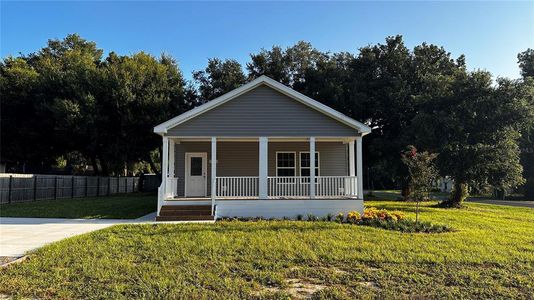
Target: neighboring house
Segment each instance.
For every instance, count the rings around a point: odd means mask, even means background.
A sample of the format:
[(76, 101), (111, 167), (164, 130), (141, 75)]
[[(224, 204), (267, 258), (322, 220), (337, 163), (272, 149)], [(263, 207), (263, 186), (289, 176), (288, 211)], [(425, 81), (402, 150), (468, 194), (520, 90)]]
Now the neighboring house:
[(352, 211), (363, 211), (362, 137), (372, 131), (369, 127), (334, 110), (266, 76), (262, 76), (224, 95), (174, 118), (155, 127), (153, 131), (163, 137), (162, 181), (158, 195), (158, 220), (186, 220), (234, 217), (294, 218), (311, 214), (317, 216)]
[(450, 193), (454, 184), (454, 183), (453, 179), (448, 176), (444, 176), (446, 177), (441, 177), (434, 182), (434, 188), (439, 190), (441, 192), (445, 192)]

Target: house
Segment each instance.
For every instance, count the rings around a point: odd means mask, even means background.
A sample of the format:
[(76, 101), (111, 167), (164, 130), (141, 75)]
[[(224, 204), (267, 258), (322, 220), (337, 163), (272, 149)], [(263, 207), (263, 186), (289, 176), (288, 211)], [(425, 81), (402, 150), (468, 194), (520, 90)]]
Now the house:
[(352, 211), (363, 211), (362, 137), (371, 132), (369, 127), (302, 94), (266, 76), (262, 76), (232, 91), (163, 123), (154, 128), (154, 132), (162, 136), (163, 144), (162, 173), (163, 179), (158, 194), (157, 220), (199, 220), (229, 217), (293, 218), (310, 214), (317, 216)]
[(442, 192), (450, 193), (454, 184), (454, 180), (448, 176), (438, 178), (434, 183), (433, 188)]

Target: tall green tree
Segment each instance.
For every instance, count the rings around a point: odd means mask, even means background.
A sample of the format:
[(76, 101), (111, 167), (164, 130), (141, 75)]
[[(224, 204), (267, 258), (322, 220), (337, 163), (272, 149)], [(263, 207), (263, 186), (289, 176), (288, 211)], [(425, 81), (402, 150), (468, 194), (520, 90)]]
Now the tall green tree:
[(448, 206), (459, 207), (468, 195), (469, 187), (480, 190), (491, 187), (504, 190), (516, 187), (524, 182), (521, 176), (522, 169), (519, 159), (519, 152), (518, 141), (520, 129), (531, 116), (524, 97), (514, 97), (515, 89), (512, 82), (499, 79), (497, 88), (492, 85), (491, 75), (486, 72), (478, 71), (466, 74), (459, 74), (452, 83), (450, 93), (446, 93), (423, 106), (414, 119), (414, 127), (417, 134), (419, 144), (425, 145), (439, 153), (438, 164), (442, 175), (450, 175), (454, 180), (454, 188), (450, 199), (444, 203)]
[(203, 70), (194, 72), (193, 75), (194, 80), (198, 83), (198, 89), (202, 101), (208, 101), (218, 97), (240, 86), (246, 82), (246, 78), (241, 66), (236, 60), (221, 60), (217, 58), (213, 58), (208, 60), (208, 66)]
[[(23, 58), (19, 57), (7, 57), (0, 64), (0, 92), (1, 118), (0, 157), (3, 162), (9, 162), (9, 165), (20, 163), (24, 163), (38, 167), (41, 163), (49, 165), (54, 159), (44, 160), (45, 158), (54, 156), (53, 145), (49, 135), (45, 135), (48, 123), (41, 124), (42, 126), (35, 127), (36, 123), (43, 121), (42, 116), (39, 112), (36, 105), (38, 100), (34, 96), (39, 84), (39, 75), (35, 69)], [(37, 144), (39, 148), (35, 147)]]
[[(91, 119), (94, 102), (93, 88), (96, 81), (97, 66), (102, 54), (94, 43), (86, 41), (77, 35), (69, 35), (63, 40), (49, 40), (47, 46), (38, 52), (16, 58), (16, 64), (11, 63), (9, 58), (4, 61), (3, 68), (6, 75), (2, 92), (3, 96), (13, 95), (13, 102), (8, 100), (10, 104), (17, 103), (22, 105), (6, 105), (2, 111), (8, 118), (22, 112), (26, 115), (19, 120), (15, 120), (7, 125), (3, 131), (6, 135), (3, 141), (10, 145), (24, 144), (31, 140), (31, 145), (26, 145), (24, 150), (18, 153), (10, 151), (10, 147), (6, 148), (5, 157), (9, 159), (15, 158), (26, 164), (32, 165), (34, 171), (40, 171), (36, 167), (40, 165), (48, 166), (58, 156), (83, 147), (88, 141), (82, 132), (84, 128), (92, 125)], [(20, 71), (21, 67), (32, 74), (32, 86), (28, 85), (24, 86), (24, 90), (17, 89), (17, 84), (11, 81), (9, 74)], [(9, 126), (18, 122), (23, 122), (25, 126), (10, 130)], [(20, 137), (10, 137), (9, 134), (19, 132)], [(23, 81), (26, 74), (18, 73)], [(17, 100), (17, 96), (26, 95)]]
[(530, 77), (534, 77), (534, 49), (529, 48), (523, 52), (519, 53), (518, 56), (519, 67), (520, 67), (522, 77), (525, 78)]
[(307, 72), (316, 68), (318, 62), (327, 59), (327, 54), (321, 52), (313, 47), (310, 42), (300, 41), (294, 45), (283, 50), (278, 46), (273, 46), (271, 50), (262, 49), (258, 54), (251, 54), (251, 62), (247, 63), (248, 78), (253, 79), (262, 75), (266, 75), (289, 86), (298, 91), (303, 92), (307, 85), (306, 78)]
[(191, 108), (196, 96), (184, 79), (174, 59), (166, 54), (159, 59), (141, 52), (130, 56), (119, 56), (112, 52), (103, 61), (102, 52), (95, 44), (73, 33), (62, 40), (50, 40), (45, 48), (26, 56), (4, 59), (0, 67), (1, 76), (0, 87), (2, 95), (2, 141), (8, 147), (3, 147), (2, 158), (11, 161), (19, 161), (27, 164), (49, 166), (59, 157), (79, 157), (70, 153), (76, 152), (92, 163), (94, 171), (104, 174), (121, 174), (126, 167), (141, 161), (153, 162), (150, 153), (160, 145), (160, 140), (152, 131), (152, 127)]
[(105, 117), (101, 121), (102, 130), (105, 127), (104, 146), (99, 151), (102, 165), (107, 169), (111, 168), (116, 172), (124, 168), (128, 162), (147, 161), (154, 165), (156, 164), (151, 160), (150, 151), (158, 147), (162, 142), (152, 131), (153, 126), (162, 122), (189, 109), (189, 104), (185, 102), (185, 82), (182, 75), (173, 59), (167, 56), (162, 56), (159, 60), (148, 54), (141, 52), (130, 56), (121, 56), (111, 53), (102, 66), (102, 88), (100, 96), (99, 109)]
[[(530, 123), (522, 132), (522, 136), (520, 140), (521, 152), (521, 161), (523, 168), (523, 176), (525, 177), (526, 181), (524, 188), (526, 197), (530, 198), (534, 197), (534, 117)], [(525, 51), (518, 54), (518, 59), (519, 65), (523, 79), (522, 82), (522, 92), (529, 101), (531, 107), (534, 107), (534, 49), (528, 49)]]

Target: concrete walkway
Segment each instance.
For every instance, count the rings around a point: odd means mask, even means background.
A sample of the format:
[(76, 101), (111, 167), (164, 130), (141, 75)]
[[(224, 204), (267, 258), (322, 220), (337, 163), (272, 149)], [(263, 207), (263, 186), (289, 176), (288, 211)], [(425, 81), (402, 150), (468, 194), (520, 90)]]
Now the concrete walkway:
[(9, 256), (16, 257), (24, 255), (26, 252), (43, 246), (47, 244), (77, 235), (101, 229), (118, 224), (132, 224), (154, 222), (156, 213), (152, 213), (137, 219), (122, 220), (118, 219), (71, 219), (49, 218), (14, 218), (4, 217), (0, 218), (0, 256)]
[(524, 207), (530, 208), (534, 209), (534, 201), (526, 201), (520, 200), (522, 201), (501, 200), (483, 200), (474, 198), (470, 198), (466, 201), (469, 202), (473, 202), (486, 204), (503, 205), (507, 206)]

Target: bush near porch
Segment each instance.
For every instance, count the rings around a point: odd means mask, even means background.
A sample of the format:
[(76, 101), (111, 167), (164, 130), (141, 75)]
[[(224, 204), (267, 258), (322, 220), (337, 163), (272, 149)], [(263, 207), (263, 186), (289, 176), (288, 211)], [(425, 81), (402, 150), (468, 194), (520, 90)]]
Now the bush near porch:
[[(438, 202), (424, 202), (421, 208), (421, 219), (451, 226), (457, 231), (438, 234), (410, 234), (369, 227), (331, 222), (268, 221), (250, 222), (222, 222), (214, 224), (185, 224), (121, 225), (58, 242), (43, 248), (30, 255), (30, 259), (0, 271), (0, 293), (18, 296), (45, 298), (131, 298), (281, 299), (303, 297), (338, 299), (371, 298), (389, 299), (410, 298), (480, 298), (484, 299), (501, 298), (527, 299), (534, 294), (534, 212), (530, 209), (470, 203), (467, 209), (443, 209), (433, 206)], [(389, 210), (400, 210), (410, 218), (414, 217), (414, 203), (386, 201), (366, 201), (366, 205)]]

